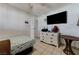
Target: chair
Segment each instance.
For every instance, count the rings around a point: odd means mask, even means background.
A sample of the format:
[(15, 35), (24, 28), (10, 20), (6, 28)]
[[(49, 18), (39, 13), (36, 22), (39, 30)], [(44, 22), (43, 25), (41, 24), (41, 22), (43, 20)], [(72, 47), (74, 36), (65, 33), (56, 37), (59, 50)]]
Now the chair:
[(8, 40), (4, 40), (0, 41), (0, 55), (10, 55), (11, 48), (10, 44), (11, 46), (10, 41), (11, 40), (6, 39)]

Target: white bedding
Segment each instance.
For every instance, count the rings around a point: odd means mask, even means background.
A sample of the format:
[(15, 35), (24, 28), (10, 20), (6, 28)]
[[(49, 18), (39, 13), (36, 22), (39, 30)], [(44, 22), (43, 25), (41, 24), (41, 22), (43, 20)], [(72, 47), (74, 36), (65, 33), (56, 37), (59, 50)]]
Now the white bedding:
[(25, 49), (29, 48), (29, 47), (33, 46), (33, 45), (35, 42), (35, 40), (30, 38), (26, 36), (15, 36), (17, 37), (13, 37), (9, 38), (11, 42), (11, 54), (15, 54), (19, 52), (24, 50)]
[[(11, 33), (11, 32), (0, 32), (0, 41), (2, 41), (2, 40), (10, 39), (11, 42), (11, 54), (15, 54), (21, 51), (30, 47), (33, 46), (34, 43), (35, 43), (35, 40), (29, 37), (27, 37), (26, 35), (20, 34), (19, 33), (17, 34), (17, 33), (14, 33), (15, 32)], [(19, 34), (19, 35), (18, 35)]]

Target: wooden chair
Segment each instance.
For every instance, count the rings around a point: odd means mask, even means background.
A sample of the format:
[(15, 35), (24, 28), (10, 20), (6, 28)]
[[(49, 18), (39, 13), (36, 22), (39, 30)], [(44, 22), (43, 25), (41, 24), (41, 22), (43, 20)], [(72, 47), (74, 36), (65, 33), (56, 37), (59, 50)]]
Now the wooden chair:
[(10, 55), (11, 48), (10, 44), (11, 46), (10, 41), (11, 40), (2, 40), (4, 41), (0, 41), (0, 55)]

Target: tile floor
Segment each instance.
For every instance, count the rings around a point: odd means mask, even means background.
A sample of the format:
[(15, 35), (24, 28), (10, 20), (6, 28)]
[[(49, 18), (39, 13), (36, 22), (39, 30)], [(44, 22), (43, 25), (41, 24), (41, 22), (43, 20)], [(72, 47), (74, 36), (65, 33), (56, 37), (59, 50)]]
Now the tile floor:
[[(65, 46), (62, 46), (58, 48), (51, 45), (49, 45), (39, 41), (40, 40), (37, 40), (34, 46), (34, 51), (33, 49), (32, 55), (65, 55), (67, 54), (63, 53), (63, 50)], [(75, 49), (76, 53), (77, 52), (76, 54), (79, 55), (79, 51), (78, 53), (79, 50), (78, 48), (77, 50)], [(73, 50), (73, 51), (74, 51), (74, 50)]]

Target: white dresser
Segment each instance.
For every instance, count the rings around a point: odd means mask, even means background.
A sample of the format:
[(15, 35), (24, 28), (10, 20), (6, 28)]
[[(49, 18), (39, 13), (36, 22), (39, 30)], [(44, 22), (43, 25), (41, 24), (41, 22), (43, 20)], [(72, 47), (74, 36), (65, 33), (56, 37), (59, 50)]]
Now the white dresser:
[(58, 31), (58, 33), (50, 32), (41, 32), (40, 35), (40, 40), (43, 42), (53, 45), (57, 47), (59, 47), (60, 43), (60, 35)]

